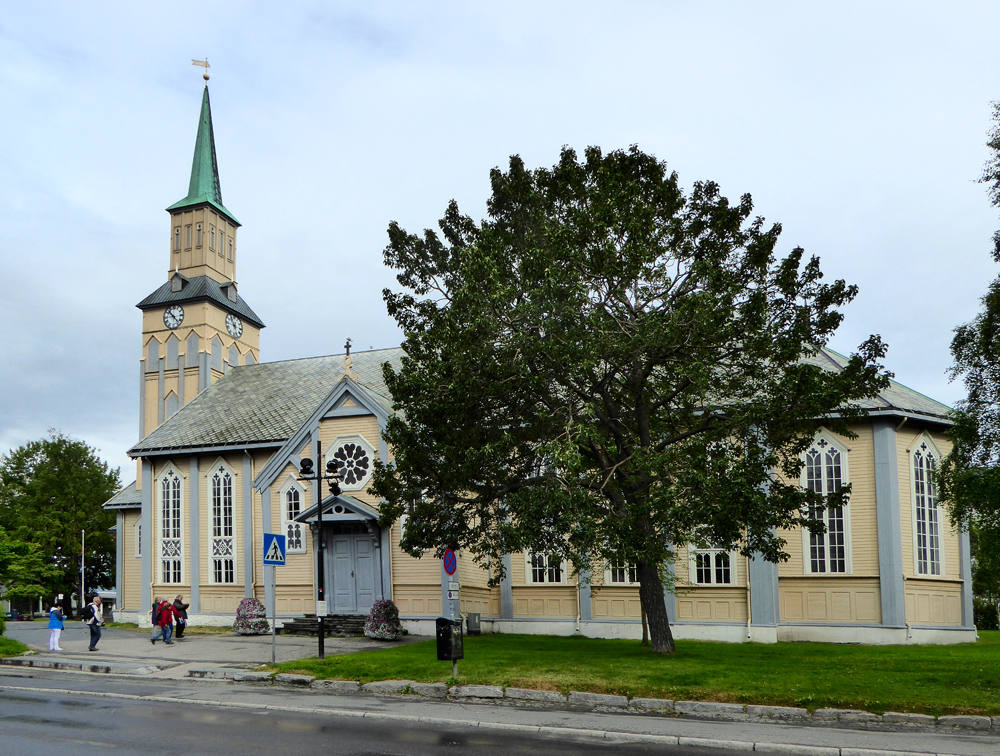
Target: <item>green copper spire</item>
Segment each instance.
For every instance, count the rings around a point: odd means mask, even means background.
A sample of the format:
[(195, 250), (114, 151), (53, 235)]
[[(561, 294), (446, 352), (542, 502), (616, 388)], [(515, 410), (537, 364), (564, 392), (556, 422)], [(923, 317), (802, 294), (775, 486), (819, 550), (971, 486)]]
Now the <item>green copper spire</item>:
[(206, 84), (203, 97), (188, 193), (185, 198), (167, 208), (168, 212), (204, 204), (209, 204), (238, 226), (240, 225), (233, 215), (223, 206), (216, 154), (208, 88)]

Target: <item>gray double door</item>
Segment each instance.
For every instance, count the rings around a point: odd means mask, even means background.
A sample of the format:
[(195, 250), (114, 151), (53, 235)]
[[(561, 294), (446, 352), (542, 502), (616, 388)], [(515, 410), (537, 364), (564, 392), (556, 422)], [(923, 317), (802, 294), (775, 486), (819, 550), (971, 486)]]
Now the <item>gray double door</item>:
[(376, 550), (371, 535), (367, 533), (350, 532), (361, 528), (339, 526), (328, 530), (326, 548), (329, 558), (326, 567), (329, 611), (333, 614), (367, 614), (376, 598), (377, 570)]

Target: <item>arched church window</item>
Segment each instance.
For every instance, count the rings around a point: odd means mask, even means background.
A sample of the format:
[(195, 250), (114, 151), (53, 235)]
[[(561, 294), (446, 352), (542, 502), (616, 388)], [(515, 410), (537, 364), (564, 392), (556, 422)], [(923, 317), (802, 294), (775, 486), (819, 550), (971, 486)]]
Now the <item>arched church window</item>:
[(196, 246), (201, 248), (202, 244), (202, 224), (198, 223), (196, 226)]
[(912, 453), (912, 468), (915, 540), (916, 551), (915, 556), (917, 573), (923, 575), (939, 575), (943, 574), (940, 529), (941, 518), (937, 502), (937, 491), (933, 476), (937, 463), (937, 455), (934, 448), (924, 439)]
[(163, 475), (160, 481), (160, 542), (161, 582), (165, 584), (176, 584), (182, 582), (183, 547), (181, 522), (182, 480), (175, 470), (169, 468)]
[(235, 553), (234, 530), (233, 487), (232, 475), (224, 465), (219, 465), (211, 477), (211, 521), (212, 531), (211, 546), (212, 578), (214, 583), (227, 584), (235, 583)]
[[(813, 505), (809, 515), (825, 524), (825, 533), (813, 533), (805, 531), (807, 546), (804, 558), (806, 572), (814, 574), (845, 573), (850, 572), (848, 514), (846, 506), (829, 508)], [(848, 484), (847, 465), (847, 450), (826, 432), (820, 432), (804, 456), (803, 487), (826, 498)]]

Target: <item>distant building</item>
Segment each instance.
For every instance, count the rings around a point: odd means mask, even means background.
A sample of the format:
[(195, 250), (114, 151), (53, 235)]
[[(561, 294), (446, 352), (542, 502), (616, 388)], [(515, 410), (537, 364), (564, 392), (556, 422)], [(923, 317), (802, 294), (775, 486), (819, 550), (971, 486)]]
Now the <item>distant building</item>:
[[(592, 565), (581, 581), (545, 555), (517, 554), (506, 556), (507, 578), (494, 589), (468, 554), (459, 554), (457, 576), (446, 576), (437, 558), (414, 559), (398, 549), (402, 523), (378, 527), (378, 500), (367, 492), (373, 459), (391, 459), (381, 433), (392, 410), (380, 365), (400, 361), (401, 348), (261, 364), (259, 337), (264, 324), (236, 290), (238, 220), (223, 204), (206, 86), (187, 197), (169, 207), (168, 279), (138, 305), (143, 314), (140, 372), (140, 442), (129, 452), (139, 462), (139, 478), (104, 505), (117, 511), (117, 619), (148, 625), (152, 596), (189, 596), (191, 624), (230, 624), (243, 597), (259, 597), (280, 622), (316, 610), (316, 536), (324, 539), (328, 612), (333, 615), (366, 614), (375, 599), (393, 599), (410, 631), (431, 634), (451, 581), (461, 581), (461, 611), (481, 613), (484, 631), (573, 634), (635, 638), (640, 636), (640, 608), (634, 568), (627, 564)], [(720, 550), (679, 551), (674, 567), (678, 593), (665, 596), (675, 637), (738, 641), (814, 640), (873, 643), (947, 643), (973, 640), (969, 537), (953, 531), (938, 503), (929, 473), (949, 449), (947, 407), (895, 383), (870, 404), (870, 418), (853, 426), (857, 439), (843, 438), (818, 424), (801, 483), (825, 493), (848, 481), (854, 486), (848, 507), (825, 514), (828, 533), (786, 532), (788, 562), (776, 565)], [(345, 474), (342, 495), (323, 499), (323, 529), (317, 534), (313, 484), (297, 480), (300, 458), (313, 455), (317, 440)], [(262, 566), (263, 533), (287, 535), (287, 564), (277, 569)], [(841, 370), (845, 360), (830, 351), (815, 357), (826, 369)], [(271, 591), (270, 569), (276, 569), (277, 590)]]

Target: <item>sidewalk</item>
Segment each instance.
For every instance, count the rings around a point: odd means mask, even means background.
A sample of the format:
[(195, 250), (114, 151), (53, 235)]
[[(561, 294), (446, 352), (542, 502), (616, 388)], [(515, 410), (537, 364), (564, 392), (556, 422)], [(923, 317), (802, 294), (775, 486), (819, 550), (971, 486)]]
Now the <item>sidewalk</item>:
[[(86, 628), (64, 632), (63, 653), (47, 653), (47, 631), (41, 623), (10, 623), (7, 635), (31, 645), (36, 655), (4, 660), (3, 671), (22, 664), (71, 673), (76, 694), (132, 698), (201, 705), (304, 712), (467, 727), (518, 730), (592, 741), (633, 740), (670, 745), (688, 745), (730, 750), (753, 750), (804, 756), (887, 756), (891, 754), (952, 754), (956, 756), (997, 756), (1000, 752), (1000, 718), (933, 718), (914, 715), (896, 719), (861, 713), (833, 713), (829, 719), (803, 718), (798, 710), (671, 701), (670, 716), (635, 708), (644, 702), (590, 694), (571, 694), (568, 701), (548, 692), (531, 701), (532, 692), (481, 686), (408, 685), (408, 681), (374, 683), (364, 687), (285, 674), (273, 681), (249, 670), (271, 660), (271, 636), (191, 635), (169, 646), (150, 646), (148, 632), (107, 629), (97, 652), (87, 652)], [(278, 635), (275, 646), (279, 662), (317, 655), (317, 639)], [(393, 645), (362, 638), (326, 639), (326, 654), (330, 655)], [(140, 695), (109, 692), (108, 676), (144, 684)], [(405, 642), (428, 640), (417, 636)]]

